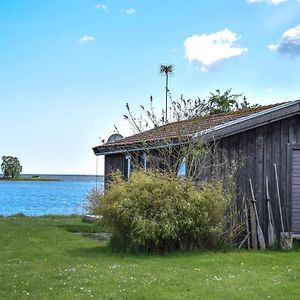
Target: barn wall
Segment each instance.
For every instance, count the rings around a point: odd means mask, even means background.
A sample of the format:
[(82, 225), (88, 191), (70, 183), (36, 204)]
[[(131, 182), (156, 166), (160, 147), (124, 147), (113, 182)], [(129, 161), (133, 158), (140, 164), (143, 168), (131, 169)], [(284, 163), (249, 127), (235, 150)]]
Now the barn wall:
[(300, 145), (294, 144), (289, 148), (291, 149), (290, 156), (292, 163), (290, 167), (291, 179), (291, 189), (290, 193), (291, 205), (292, 227), (292, 231), (298, 235), (299, 237), (300, 233)]
[(238, 134), (224, 138), (219, 141), (219, 147), (227, 152), (229, 157), (239, 162), (240, 167), (236, 178), (237, 194), (240, 201), (244, 195), (250, 200), (249, 178), (251, 178), (257, 203), (258, 212), (260, 220), (265, 236), (267, 236), (268, 215), (265, 192), (266, 194), (265, 177), (269, 176), (269, 191), (278, 236), (280, 231), (280, 219), (275, 177), (274, 168), (274, 162), (277, 166), (282, 207), (285, 229), (286, 231), (291, 225), (290, 198), (291, 191), (290, 172), (290, 146), (293, 144), (300, 144), (300, 116), (295, 116)]
[(126, 176), (127, 172), (127, 161), (124, 154), (111, 154), (109, 155), (105, 155), (105, 187), (111, 179), (111, 173), (115, 171), (119, 171)]

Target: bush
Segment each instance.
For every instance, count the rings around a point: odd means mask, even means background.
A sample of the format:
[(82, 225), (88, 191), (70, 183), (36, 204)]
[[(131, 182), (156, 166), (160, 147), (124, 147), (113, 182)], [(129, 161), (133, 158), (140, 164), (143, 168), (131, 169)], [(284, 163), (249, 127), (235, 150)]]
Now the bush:
[(85, 208), (91, 216), (92, 215), (96, 215), (101, 207), (103, 192), (95, 188), (94, 188), (90, 190), (86, 196), (87, 202), (85, 206)]
[(114, 174), (113, 178), (104, 195), (90, 194), (90, 201), (93, 205), (93, 214), (102, 214), (104, 223), (112, 230), (113, 236), (111, 243), (114, 247), (124, 251), (131, 250), (141, 252), (153, 252), (165, 254), (175, 250), (202, 249), (213, 249), (223, 245), (228, 242), (227, 218), (226, 216), (232, 200), (225, 192), (221, 181), (213, 181), (205, 183), (199, 192), (191, 180), (187, 179), (180, 179), (158, 171), (133, 171), (129, 181), (125, 181), (120, 174)]

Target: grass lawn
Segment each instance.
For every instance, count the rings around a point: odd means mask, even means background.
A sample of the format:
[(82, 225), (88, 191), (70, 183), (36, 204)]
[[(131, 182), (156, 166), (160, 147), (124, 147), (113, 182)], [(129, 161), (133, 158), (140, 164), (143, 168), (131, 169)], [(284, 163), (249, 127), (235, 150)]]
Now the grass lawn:
[(103, 242), (89, 238), (74, 232), (86, 232), (100, 230), (93, 225), (84, 223), (77, 217), (38, 217), (34, 218), (20, 217), (0, 218), (0, 299), (86, 299), (90, 298), (101, 299), (254, 299), (300, 299), (300, 251), (294, 251), (287, 253), (277, 251), (251, 252), (244, 251), (224, 253), (198, 252), (176, 254), (164, 257), (122, 254), (111, 253)]

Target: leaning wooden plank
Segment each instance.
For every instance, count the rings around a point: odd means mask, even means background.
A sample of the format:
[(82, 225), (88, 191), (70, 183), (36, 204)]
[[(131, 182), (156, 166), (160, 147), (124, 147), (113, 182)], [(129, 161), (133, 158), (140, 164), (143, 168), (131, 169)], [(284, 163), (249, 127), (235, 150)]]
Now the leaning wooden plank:
[(276, 185), (277, 197), (279, 209), (280, 220), (281, 228), (281, 232), (285, 232), (284, 228), (282, 212), (281, 200), (279, 186), (278, 178), (277, 167), (276, 163), (274, 163), (274, 167), (275, 179)]
[(245, 197), (243, 197), (244, 210), (245, 216), (246, 229), (247, 245), (248, 250), (249, 250), (251, 245), (250, 244), (250, 236), (249, 219), (249, 213), (247, 204), (245, 200)]
[(273, 210), (272, 205), (271, 201), (272, 202), (270, 199), (270, 209), (271, 221), (273, 225), (274, 231), (274, 233), (275, 245), (277, 242), (276, 228), (275, 224)]
[(250, 235), (250, 232), (246, 234), (246, 235), (238, 247), (238, 249), (241, 249), (245, 243), (248, 239)]
[(253, 205), (252, 201), (249, 201), (248, 203), (250, 215), (250, 219), (251, 235), (251, 245), (253, 250), (257, 250), (258, 246), (257, 235), (257, 227), (255, 214)]
[(256, 218), (257, 228), (257, 236), (260, 248), (263, 249), (267, 248), (266, 247), (264, 237), (259, 221), (258, 212), (257, 214), (256, 200), (254, 194), (253, 188), (252, 181), (253, 180), (249, 179), (250, 191), (251, 191), (252, 201)]
[(273, 223), (272, 224), (271, 209), (271, 205), (269, 191), (269, 179), (270, 178), (266, 177), (266, 197), (268, 213), (268, 220), (269, 218), (268, 227), (268, 246), (270, 247), (274, 246), (275, 242), (275, 236), (276, 236)]

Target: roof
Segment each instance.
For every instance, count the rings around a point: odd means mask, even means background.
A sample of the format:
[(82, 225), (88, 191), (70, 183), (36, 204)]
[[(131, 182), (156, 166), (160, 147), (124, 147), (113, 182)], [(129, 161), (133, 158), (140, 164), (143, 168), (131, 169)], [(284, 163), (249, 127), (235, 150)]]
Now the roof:
[(202, 136), (208, 138), (218, 138), (239, 132), (237, 131), (247, 130), (279, 119), (299, 112), (299, 101), (293, 101), (284, 103), (248, 108), (236, 111), (208, 116), (201, 116), (181, 121), (171, 123), (140, 133), (109, 143), (102, 144), (93, 148), (95, 154), (100, 155), (114, 153), (118, 153), (145, 148), (156, 148), (170, 144), (181, 143), (185, 139)]

